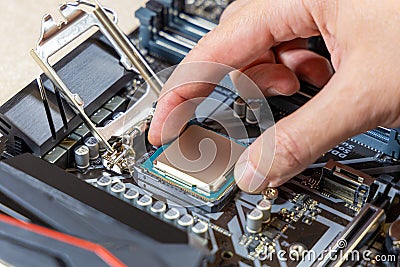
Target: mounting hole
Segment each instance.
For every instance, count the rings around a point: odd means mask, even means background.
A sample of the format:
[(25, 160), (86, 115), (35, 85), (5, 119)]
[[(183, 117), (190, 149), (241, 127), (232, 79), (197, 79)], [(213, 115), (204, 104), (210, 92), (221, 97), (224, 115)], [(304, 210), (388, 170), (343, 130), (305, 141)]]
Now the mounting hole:
[(221, 253), (221, 257), (224, 259), (231, 259), (233, 257), (233, 253), (231, 251), (227, 250), (226, 250)]

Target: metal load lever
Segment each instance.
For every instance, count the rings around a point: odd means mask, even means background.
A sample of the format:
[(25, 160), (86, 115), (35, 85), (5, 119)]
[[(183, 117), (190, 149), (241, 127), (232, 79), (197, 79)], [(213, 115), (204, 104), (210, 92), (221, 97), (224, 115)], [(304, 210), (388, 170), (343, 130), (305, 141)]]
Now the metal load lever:
[[(36, 48), (31, 50), (31, 55), (46, 75), (53, 83), (62, 94), (68, 103), (76, 113), (80, 115), (82, 119), (93, 135), (97, 139), (102, 143), (109, 152), (113, 152), (113, 149), (100, 129), (93, 123), (85, 112), (84, 107), (84, 103), (80, 96), (72, 92), (62, 80), (49, 62), (49, 57), (60, 51), (64, 47), (93, 27), (97, 27), (102, 34), (109, 40), (119, 55), (121, 64), (128, 70), (140, 73), (149, 85), (151, 89), (158, 96), (163, 85), (162, 81), (159, 79), (140, 53), (129, 40), (116, 24), (116, 17), (115, 12), (104, 8), (97, 0), (93, 3), (85, 1), (79, 1), (60, 5), (59, 10), (65, 21), (57, 24), (51, 15), (45, 15), (42, 21), (42, 26), (41, 35), (37, 44)], [(91, 13), (87, 12), (79, 6), (83, 5), (92, 8)], [(114, 21), (108, 16), (107, 12), (113, 14)]]

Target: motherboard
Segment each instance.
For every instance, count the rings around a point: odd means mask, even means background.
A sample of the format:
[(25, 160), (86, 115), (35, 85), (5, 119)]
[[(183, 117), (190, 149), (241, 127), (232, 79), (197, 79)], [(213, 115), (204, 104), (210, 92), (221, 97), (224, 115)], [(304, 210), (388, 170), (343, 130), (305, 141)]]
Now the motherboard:
[[(148, 133), (161, 88), (176, 66), (204, 35), (215, 27), (222, 12), (231, 0), (150, 0), (131, 17), (140, 21), (140, 26), (126, 37), (117, 26), (117, 14), (96, 1), (78, 1), (61, 5), (59, 10), (65, 20), (60, 23), (47, 14), (43, 19), (41, 36), (31, 55), (44, 72), (0, 108), (0, 175), (0, 266), (285, 266), (399, 266), (400, 244), (400, 142), (399, 129), (377, 128), (351, 138), (329, 150), (303, 172), (281, 186), (265, 188), (261, 194), (249, 194), (240, 190), (235, 183), (233, 168), (242, 152), (274, 123), (295, 111), (322, 89), (302, 81), (300, 90), (295, 95), (246, 99), (240, 94), (228, 74), (217, 84), (211, 94), (201, 102), (179, 138), (158, 147), (148, 142)], [(322, 37), (313, 37), (308, 40), (310, 50), (329, 58)], [(55, 62), (49, 59), (67, 47), (69, 52)], [(211, 164), (204, 162), (212, 156)]]

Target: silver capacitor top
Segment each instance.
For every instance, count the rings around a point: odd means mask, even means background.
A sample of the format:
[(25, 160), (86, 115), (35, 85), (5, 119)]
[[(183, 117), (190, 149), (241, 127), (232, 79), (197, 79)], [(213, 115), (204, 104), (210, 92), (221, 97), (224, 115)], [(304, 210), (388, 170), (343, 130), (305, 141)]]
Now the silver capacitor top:
[(75, 148), (74, 153), (75, 161), (77, 168), (81, 169), (85, 169), (89, 167), (90, 163), (89, 153), (89, 149), (86, 145), (82, 145)]
[(152, 199), (151, 197), (147, 195), (143, 195), (142, 198), (141, 196), (137, 202), (137, 205), (143, 209), (145, 209), (149, 208), (152, 203)]
[(204, 237), (208, 230), (208, 224), (202, 221), (198, 221), (193, 227), (192, 225), (192, 232), (200, 236)]
[(117, 182), (113, 184), (112, 185), (110, 190), (112, 194), (118, 197), (120, 197), (124, 194), (126, 187), (124, 183), (120, 182)]
[(90, 160), (94, 160), (98, 158), (99, 156), (99, 144), (98, 140), (94, 137), (93, 136), (91, 137), (86, 138), (84, 142), (85, 144), (89, 149), (89, 156)]
[(263, 214), (259, 209), (255, 208), (253, 209), (247, 213), (246, 220), (246, 230), (250, 233), (257, 233), (261, 232), (262, 228), (262, 224)]
[(170, 208), (164, 215), (164, 218), (169, 221), (173, 221), (177, 220), (180, 216), (180, 213), (178, 209), (174, 208)]
[(400, 254), (400, 220), (397, 220), (392, 223), (391, 223), (389, 227), (388, 232), (387, 238), (389, 239), (389, 242), (386, 242), (386, 246), (388, 246), (388, 251), (390, 251), (398, 255)]
[(137, 200), (139, 196), (139, 192), (135, 189), (133, 188), (129, 188), (125, 191), (124, 195), (123, 195), (125, 200), (129, 202), (133, 203)]
[(161, 215), (165, 212), (167, 207), (165, 203), (162, 201), (157, 201), (151, 206), (150, 210), (152, 210), (150, 211), (157, 215)]
[(233, 115), (238, 118), (245, 118), (246, 114), (246, 104), (244, 100), (242, 98), (238, 97), (237, 97), (234, 102), (233, 105)]
[(178, 225), (185, 228), (190, 226), (193, 225), (194, 221), (193, 217), (189, 214), (184, 214), (178, 221)]
[(106, 191), (109, 191), (111, 186), (112, 180), (110, 177), (106, 176), (101, 176), (103, 177), (98, 178), (97, 182), (97, 186), (102, 189)]
[(246, 110), (246, 122), (250, 124), (255, 124), (259, 123), (260, 118), (261, 114), (261, 110), (260, 105), (258, 102), (252, 102), (248, 104)]
[(270, 201), (266, 199), (262, 199), (258, 201), (256, 207), (258, 209), (263, 213), (263, 216), (262, 221), (265, 223), (270, 221), (271, 217), (271, 211), (272, 205)]

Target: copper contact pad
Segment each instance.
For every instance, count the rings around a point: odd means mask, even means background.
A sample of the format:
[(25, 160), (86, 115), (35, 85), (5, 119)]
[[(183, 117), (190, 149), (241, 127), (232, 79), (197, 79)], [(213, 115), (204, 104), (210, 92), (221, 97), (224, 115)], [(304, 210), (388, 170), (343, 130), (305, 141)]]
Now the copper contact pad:
[(225, 175), (231, 170), (241, 154), (245, 149), (245, 147), (221, 135), (196, 125), (191, 125), (181, 134), (179, 138), (171, 143), (160, 155), (155, 161), (155, 167), (176, 179), (180, 180), (189, 185), (194, 186), (207, 192), (213, 192), (218, 190), (226, 181)]

